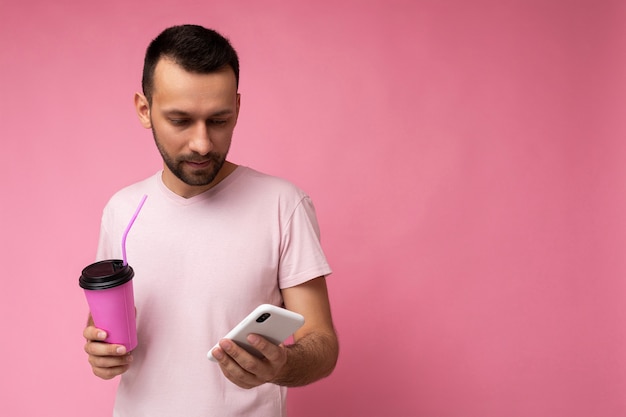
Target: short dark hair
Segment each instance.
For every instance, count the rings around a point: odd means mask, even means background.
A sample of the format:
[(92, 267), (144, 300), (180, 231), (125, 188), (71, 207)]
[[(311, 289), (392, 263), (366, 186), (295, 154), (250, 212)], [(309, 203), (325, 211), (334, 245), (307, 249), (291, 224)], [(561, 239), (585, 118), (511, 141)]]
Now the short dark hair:
[(239, 83), (239, 60), (236, 52), (228, 40), (216, 31), (196, 25), (181, 25), (168, 28), (162, 32), (151, 42), (146, 51), (142, 79), (142, 91), (151, 104), (154, 85), (154, 72), (157, 64), (161, 58), (166, 57), (189, 72), (205, 74), (217, 71), (226, 66), (230, 66), (234, 72), (237, 88)]

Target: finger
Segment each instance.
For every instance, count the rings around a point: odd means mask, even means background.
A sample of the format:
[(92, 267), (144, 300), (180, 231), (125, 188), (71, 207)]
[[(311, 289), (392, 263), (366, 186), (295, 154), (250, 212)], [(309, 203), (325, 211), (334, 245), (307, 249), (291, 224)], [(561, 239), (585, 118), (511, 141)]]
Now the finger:
[(270, 342), (266, 339), (258, 335), (254, 334), (250, 334), (247, 338), (248, 343), (257, 350), (262, 353), (265, 358), (269, 361), (273, 363), (277, 362), (281, 366), (285, 355), (284, 349), (282, 346), (276, 345)]
[(256, 386), (274, 379), (278, 372), (286, 362), (286, 352), (283, 345), (275, 345), (259, 335), (248, 335), (248, 342), (252, 342), (253, 346), (262, 352), (266, 357), (262, 359), (252, 355), (231, 341), (226, 339), (220, 342), (220, 347), (225, 353), (229, 360), (224, 360), (220, 361), (220, 365), (224, 374), (230, 379), (240, 386), (244, 384), (251, 386)]
[(252, 375), (246, 372), (241, 368), (237, 366), (228, 366), (224, 367), (222, 363), (219, 363), (220, 367), (224, 376), (230, 381), (234, 384), (242, 388), (247, 389), (253, 388), (258, 386), (263, 383), (257, 379)]
[(133, 356), (129, 354), (122, 356), (105, 356), (89, 355), (88, 360), (91, 366), (95, 368), (111, 368), (129, 365), (133, 360)]
[(84, 329), (83, 334), (83, 335), (87, 340), (98, 341), (103, 341), (107, 338), (107, 333), (103, 330), (99, 329), (94, 326), (88, 326)]
[(122, 366), (102, 368), (98, 367), (92, 367), (93, 373), (97, 376), (103, 379), (108, 380), (113, 378), (124, 373), (129, 369), (129, 365), (122, 365)]
[(88, 340), (84, 347), (85, 352), (90, 355), (99, 356), (123, 356), (128, 353), (126, 348), (122, 345), (112, 344), (101, 342)]
[(247, 352), (228, 339), (225, 339), (219, 342), (219, 347), (213, 351), (224, 376), (235, 384), (243, 388), (248, 389), (259, 385), (264, 382), (260, 380), (254, 374), (243, 366), (252, 369), (256, 368), (250, 363), (255, 361), (259, 363), (261, 362), (252, 356)]
[(219, 342), (219, 346), (225, 353), (228, 356), (234, 360), (237, 364), (245, 369), (249, 370), (254, 369), (255, 363), (258, 359), (229, 339), (224, 339)]
[(221, 347), (217, 346), (211, 352), (212, 357), (218, 362), (222, 361), (225, 357), (226, 354), (225, 353), (222, 349)]

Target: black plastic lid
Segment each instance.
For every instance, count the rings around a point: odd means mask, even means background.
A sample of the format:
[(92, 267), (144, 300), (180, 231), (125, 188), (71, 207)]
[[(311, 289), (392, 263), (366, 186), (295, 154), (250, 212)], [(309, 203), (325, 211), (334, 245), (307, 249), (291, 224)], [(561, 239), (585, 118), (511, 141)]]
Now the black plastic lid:
[(79, 284), (81, 288), (89, 290), (100, 290), (112, 288), (123, 284), (131, 280), (135, 273), (130, 265), (124, 265), (122, 260), (112, 259), (114, 260), (106, 260), (94, 263), (84, 268), (79, 279)]

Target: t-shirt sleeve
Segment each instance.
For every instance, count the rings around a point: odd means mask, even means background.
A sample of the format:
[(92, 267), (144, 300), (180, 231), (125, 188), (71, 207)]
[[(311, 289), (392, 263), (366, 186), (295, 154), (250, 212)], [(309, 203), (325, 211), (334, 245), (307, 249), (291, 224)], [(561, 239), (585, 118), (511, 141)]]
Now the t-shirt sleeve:
[(279, 285), (281, 289), (295, 286), (315, 278), (328, 275), (332, 272), (322, 248), (320, 240), (320, 232), (314, 207), (312, 201), (308, 196), (304, 196), (296, 206), (285, 227), (281, 241), (281, 252), (279, 270)]
[(109, 259), (113, 259), (114, 255), (112, 252), (111, 238), (108, 232), (109, 214), (108, 210), (105, 208), (101, 220), (100, 231), (97, 250), (96, 255), (96, 261), (99, 261)]

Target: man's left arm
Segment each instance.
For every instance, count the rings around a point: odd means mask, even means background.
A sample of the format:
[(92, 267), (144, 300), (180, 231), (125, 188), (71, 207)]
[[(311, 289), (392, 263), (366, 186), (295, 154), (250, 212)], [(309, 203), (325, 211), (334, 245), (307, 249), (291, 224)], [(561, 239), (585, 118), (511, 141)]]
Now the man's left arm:
[(338, 340), (334, 329), (325, 277), (319, 277), (302, 284), (282, 290), (285, 307), (289, 310), (302, 314), (306, 322), (294, 335), (294, 344), (277, 346), (257, 335), (248, 336), (248, 341), (266, 357), (262, 360), (254, 357), (225, 338), (220, 343), (220, 348), (213, 351), (225, 376), (240, 387), (249, 388), (268, 382), (286, 386), (301, 386), (309, 384), (327, 376), (333, 371), (338, 357)]
[(316, 381), (329, 375), (334, 370), (338, 355), (338, 341), (333, 325), (325, 277), (320, 277), (305, 283), (282, 291), (285, 307), (289, 310), (302, 314), (305, 318), (305, 323), (294, 335), (294, 344), (286, 346), (287, 360), (278, 375), (271, 381), (277, 384), (288, 386), (302, 386)]

